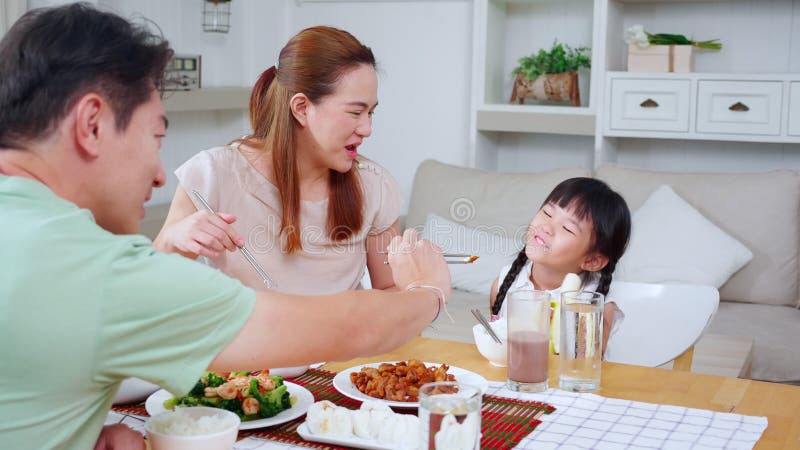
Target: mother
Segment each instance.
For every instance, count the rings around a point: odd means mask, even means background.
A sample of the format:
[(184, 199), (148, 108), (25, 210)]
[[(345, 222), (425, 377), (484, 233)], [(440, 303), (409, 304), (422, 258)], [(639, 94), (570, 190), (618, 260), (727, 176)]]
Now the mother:
[[(245, 243), (275, 281), (279, 291), (298, 294), (329, 294), (359, 287), (364, 271), (368, 267), (373, 288), (385, 289), (394, 287), (389, 267), (381, 253), (397, 233), (401, 197), (397, 183), (384, 168), (358, 154), (358, 148), (372, 132), (372, 115), (378, 103), (376, 65), (374, 54), (347, 31), (321, 26), (299, 31), (281, 51), (278, 64), (261, 73), (250, 98), (250, 120), (254, 132), (225, 146), (204, 150), (175, 171), (180, 182), (164, 226), (154, 244), (163, 252), (177, 252), (192, 258), (205, 255), (213, 266), (255, 288), (263, 287), (262, 281), (242, 257), (232, 252)], [(205, 211), (187, 192), (198, 190), (215, 210), (223, 212), (219, 218)]]

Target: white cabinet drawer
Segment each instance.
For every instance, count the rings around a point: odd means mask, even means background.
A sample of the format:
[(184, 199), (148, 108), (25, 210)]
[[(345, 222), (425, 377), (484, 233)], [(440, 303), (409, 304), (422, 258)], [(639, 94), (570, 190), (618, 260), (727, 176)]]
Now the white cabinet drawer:
[(788, 134), (796, 136), (800, 135), (800, 82), (790, 82), (789, 116)]
[(689, 132), (689, 122), (690, 80), (649, 79), (612, 79), (611, 84), (610, 128), (614, 130), (631, 130)]
[(697, 133), (739, 134), (780, 135), (782, 83), (778, 81), (709, 81), (699, 80), (698, 88)]

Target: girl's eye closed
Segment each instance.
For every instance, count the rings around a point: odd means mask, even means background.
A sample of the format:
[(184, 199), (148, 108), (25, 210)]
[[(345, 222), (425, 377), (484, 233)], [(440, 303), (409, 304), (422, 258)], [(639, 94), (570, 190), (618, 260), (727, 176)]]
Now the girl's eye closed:
[(562, 228), (569, 233), (573, 235), (575, 235), (575, 233), (571, 230), (565, 226), (562, 227)]
[(543, 214), (544, 214), (549, 218), (550, 218), (553, 216), (545, 210), (542, 210)]

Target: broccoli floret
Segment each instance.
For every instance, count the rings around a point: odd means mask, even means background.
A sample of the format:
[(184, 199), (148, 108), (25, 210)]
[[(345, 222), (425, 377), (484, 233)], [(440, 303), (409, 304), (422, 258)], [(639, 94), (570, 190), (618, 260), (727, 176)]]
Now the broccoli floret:
[(226, 379), (217, 375), (216, 373), (212, 372), (206, 372), (205, 376), (207, 381), (207, 387), (216, 387), (220, 386), (226, 382)]
[(224, 409), (235, 413), (241, 417), (243, 417), (242, 402), (241, 400), (235, 398), (227, 400), (222, 399), (216, 407)]
[(206, 386), (201, 382), (203, 381), (198, 381), (189, 393), (188, 395), (190, 396), (197, 397), (201, 397), (204, 395), (205, 389)]
[(260, 410), (262, 417), (272, 417), (291, 407), (289, 395), (287, 387), (283, 384), (271, 391), (261, 394), (258, 389), (258, 383), (256, 379), (251, 379), (250, 390), (251, 395), (260, 403)]
[(179, 403), (180, 398), (178, 397), (171, 397), (163, 402), (163, 406), (167, 409), (170, 410), (174, 410), (175, 406)]
[[(284, 389), (282, 394), (281, 397), (281, 404), (284, 410), (286, 409), (290, 409), (292, 407), (290, 395), (288, 391), (289, 390)], [(285, 388), (284, 384), (281, 387)]]
[(270, 378), (274, 381), (275, 385), (276, 388), (281, 386), (284, 384), (284, 380), (283, 377), (279, 376), (270, 376)]
[(179, 405), (186, 406), (200, 406), (199, 402), (198, 397), (197, 397), (188, 396), (180, 398), (180, 399), (178, 403)]

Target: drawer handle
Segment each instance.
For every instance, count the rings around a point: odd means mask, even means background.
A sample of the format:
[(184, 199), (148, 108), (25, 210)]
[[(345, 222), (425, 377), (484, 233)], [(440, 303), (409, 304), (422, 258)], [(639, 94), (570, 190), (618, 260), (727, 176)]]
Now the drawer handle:
[(654, 108), (660, 106), (657, 102), (650, 98), (649, 98), (641, 103), (640, 102), (640, 107), (647, 108)]
[(736, 102), (735, 104), (731, 105), (728, 109), (732, 111), (743, 112), (749, 111), (749, 107), (747, 105), (740, 102)]

